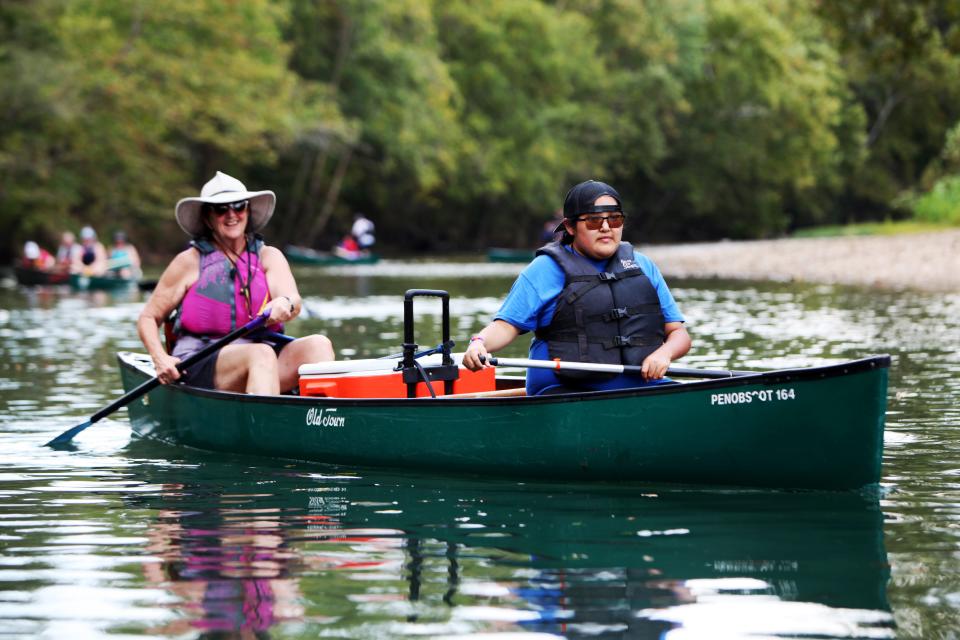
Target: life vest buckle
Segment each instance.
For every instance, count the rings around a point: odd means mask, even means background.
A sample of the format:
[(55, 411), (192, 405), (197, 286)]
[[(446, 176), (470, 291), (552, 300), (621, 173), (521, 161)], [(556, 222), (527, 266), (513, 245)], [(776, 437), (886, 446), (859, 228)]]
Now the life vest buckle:
[(614, 309), (604, 314), (603, 319), (606, 321), (618, 320), (622, 318), (628, 317), (628, 310), (626, 307)]
[(598, 274), (599, 279), (604, 282), (614, 281), (618, 280), (617, 274), (609, 272), (602, 272)]

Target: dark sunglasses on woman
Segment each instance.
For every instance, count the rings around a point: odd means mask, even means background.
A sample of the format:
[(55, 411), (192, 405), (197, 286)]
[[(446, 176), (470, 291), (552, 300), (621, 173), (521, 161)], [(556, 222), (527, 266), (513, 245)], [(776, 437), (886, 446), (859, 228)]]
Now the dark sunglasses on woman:
[(231, 210), (237, 213), (245, 211), (248, 206), (248, 199), (231, 203), (221, 203), (217, 204), (207, 203), (206, 206), (209, 210), (219, 215), (223, 215)]

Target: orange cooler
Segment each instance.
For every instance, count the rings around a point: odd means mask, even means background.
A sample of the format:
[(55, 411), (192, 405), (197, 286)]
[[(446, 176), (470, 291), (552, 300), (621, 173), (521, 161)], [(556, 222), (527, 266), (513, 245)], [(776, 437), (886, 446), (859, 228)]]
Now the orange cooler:
[[(299, 392), (301, 396), (310, 397), (373, 398), (407, 398), (407, 388), (402, 379), (402, 372), (380, 370), (321, 375), (301, 374), (299, 381)], [(494, 368), (487, 368), (474, 372), (459, 366), (459, 378), (453, 382), (453, 394), (493, 391), (496, 387)], [(419, 382), (416, 388), (416, 396), (421, 397), (431, 396), (425, 382)], [(431, 383), (436, 396), (444, 395), (444, 381), (435, 381)]]

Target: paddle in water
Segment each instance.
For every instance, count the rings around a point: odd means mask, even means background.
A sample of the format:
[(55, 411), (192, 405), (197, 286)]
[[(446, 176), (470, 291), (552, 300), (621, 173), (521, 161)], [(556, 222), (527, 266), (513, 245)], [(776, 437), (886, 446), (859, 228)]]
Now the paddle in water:
[[(500, 358), (492, 356), (488, 358), (489, 363), (495, 366), (507, 366), (527, 368), (538, 368), (558, 370), (593, 372), (604, 373), (623, 373), (642, 374), (642, 366), (572, 362), (557, 360), (539, 360), (519, 358)], [(670, 367), (667, 372), (667, 376), (715, 379), (751, 375), (757, 372), (745, 371), (694, 369)]]
[[(86, 421), (69, 429), (45, 444), (45, 446), (55, 447), (68, 444), (78, 434), (98, 421), (135, 400), (159, 385), (160, 381), (157, 377), (153, 377), (94, 414)], [(236, 329), (217, 341), (211, 343), (185, 359), (177, 365), (177, 369), (182, 373), (185, 369), (230, 343), (262, 327), (269, 316), (269, 309), (243, 326)]]

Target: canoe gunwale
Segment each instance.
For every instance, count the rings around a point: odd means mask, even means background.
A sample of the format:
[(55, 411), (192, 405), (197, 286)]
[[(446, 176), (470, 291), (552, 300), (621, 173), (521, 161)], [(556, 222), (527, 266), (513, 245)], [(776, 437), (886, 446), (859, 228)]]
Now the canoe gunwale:
[[(474, 398), (438, 397), (398, 398), (360, 398), (304, 397), (294, 395), (264, 396), (200, 388), (182, 384), (167, 388), (191, 395), (259, 404), (319, 404), (341, 407), (360, 406), (364, 407), (411, 405), (421, 406), (435, 404), (447, 406), (452, 405), (526, 404), (554, 404), (583, 401), (599, 401), (644, 396), (653, 396), (688, 392), (694, 390), (724, 389), (757, 385), (781, 385), (787, 383), (826, 379), (891, 367), (891, 356), (883, 354), (841, 363), (807, 368), (783, 369), (725, 378), (615, 390), (578, 392), (552, 395)], [(117, 357), (120, 366), (148, 377), (153, 375), (147, 369), (136, 364), (137, 359), (146, 356), (129, 352), (118, 352)]]

